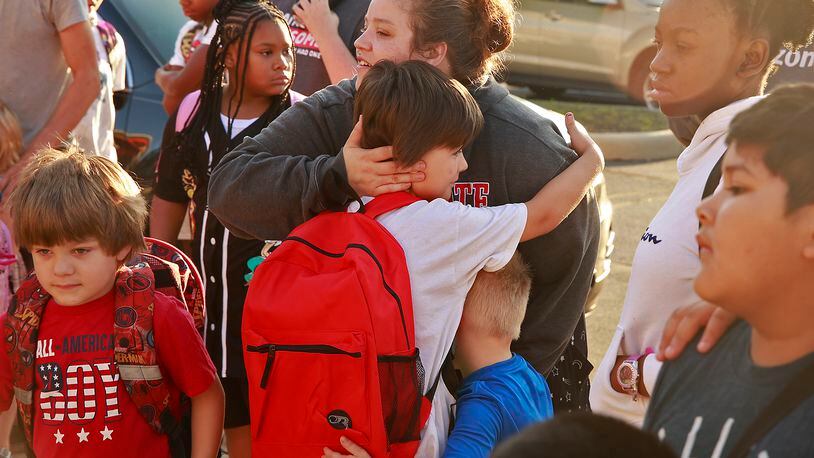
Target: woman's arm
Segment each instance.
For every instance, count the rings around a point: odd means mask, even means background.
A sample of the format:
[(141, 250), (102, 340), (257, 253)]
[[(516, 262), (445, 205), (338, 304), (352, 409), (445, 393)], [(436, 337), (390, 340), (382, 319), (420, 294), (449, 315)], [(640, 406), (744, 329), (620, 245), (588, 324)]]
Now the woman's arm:
[(377, 179), (351, 178), (350, 183), (362, 183), (368, 187), (349, 185), (349, 176), (366, 175), (395, 170), (392, 165), (377, 162), (382, 156), (382, 150), (361, 150), (348, 138), (353, 128), (353, 81), (346, 81), (308, 98), (285, 111), (256, 137), (247, 139), (216, 166), (209, 181), (208, 207), (228, 229), (238, 236), (263, 240), (278, 240), (284, 237), (295, 227), (323, 210), (342, 208), (358, 195), (391, 189), (380, 185), (399, 183), (416, 177), (410, 174), (384, 175)]
[(556, 228), (577, 206), (591, 188), (591, 184), (604, 167), (604, 159), (601, 150), (585, 131), (577, 127), (573, 114), (569, 113), (566, 116), (566, 126), (572, 142), (572, 146), (580, 157), (574, 163), (544, 186), (526, 205), (528, 210), (528, 217), (525, 229), (521, 237), (521, 242), (546, 234)]

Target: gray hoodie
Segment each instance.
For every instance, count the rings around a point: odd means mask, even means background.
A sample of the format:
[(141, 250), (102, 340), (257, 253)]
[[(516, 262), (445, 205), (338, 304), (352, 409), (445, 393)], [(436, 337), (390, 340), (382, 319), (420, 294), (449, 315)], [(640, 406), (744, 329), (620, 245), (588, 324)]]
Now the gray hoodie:
[[(240, 146), (226, 156), (214, 170), (209, 183), (209, 209), (237, 236), (280, 241), (296, 226), (324, 209), (340, 209), (357, 196), (348, 184), (342, 149), (353, 127), (354, 79), (323, 89), (284, 112), (256, 137), (246, 138)], [(577, 156), (567, 145), (554, 124), (509, 95), (508, 91), (491, 79), (486, 84), (471, 90), (484, 115), (485, 125), (478, 138), (464, 151), (469, 167), (460, 177), (453, 198), (471, 205), (498, 205), (528, 201), (545, 184), (574, 161)], [(596, 203), (591, 193), (559, 227), (547, 235), (521, 244), (519, 248), (525, 260), (531, 265), (533, 277), (532, 293), (519, 339), (512, 348), (543, 374), (548, 374), (567, 344), (582, 313), (591, 281), (597, 252), (599, 221)]]

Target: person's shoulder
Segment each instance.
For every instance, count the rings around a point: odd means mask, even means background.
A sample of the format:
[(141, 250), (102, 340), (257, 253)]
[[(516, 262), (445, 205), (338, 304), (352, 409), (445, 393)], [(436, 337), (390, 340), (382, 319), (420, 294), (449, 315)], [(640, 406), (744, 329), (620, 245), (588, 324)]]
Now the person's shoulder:
[(60, 32), (75, 24), (88, 21), (89, 15), (87, 5), (83, 0), (67, 0), (65, 1), (40, 1), (42, 10), (49, 13), (45, 16), (50, 16), (54, 23), (56, 30)]
[(153, 291), (153, 299), (154, 315), (157, 321), (158, 320), (169, 322), (180, 320), (186, 320), (189, 313), (183, 302), (176, 298), (167, 295), (158, 291)]
[(183, 24), (179, 30), (178, 35), (178, 39), (180, 40), (191, 30), (199, 25), (200, 24), (196, 21), (192, 20), (189, 20)]
[[(725, 361), (729, 361), (740, 352), (748, 351), (749, 334), (751, 329), (745, 321), (738, 321), (724, 334), (716, 345), (707, 353), (701, 353), (697, 350), (697, 346), (703, 333), (703, 329), (696, 335), (677, 359), (665, 362), (659, 374), (658, 385), (668, 385), (681, 384), (686, 380), (695, 376), (704, 377), (711, 370), (719, 369), (720, 364)], [(660, 390), (657, 386), (656, 393)]]
[(505, 161), (508, 167), (518, 170), (544, 170), (559, 171), (575, 160), (577, 156), (567, 144), (556, 121), (560, 115), (506, 93), (504, 97), (498, 92), (502, 87), (487, 86), (487, 91), (495, 93), (484, 96), (479, 99), (484, 111), (484, 126), (473, 147), (495, 154), (500, 154), (511, 157), (511, 161)]
[(356, 78), (341, 80), (337, 85), (330, 85), (316, 92), (302, 101), (308, 104), (315, 104), (325, 108), (330, 108), (336, 106), (343, 106), (353, 103), (356, 91), (355, 86), (356, 82)]

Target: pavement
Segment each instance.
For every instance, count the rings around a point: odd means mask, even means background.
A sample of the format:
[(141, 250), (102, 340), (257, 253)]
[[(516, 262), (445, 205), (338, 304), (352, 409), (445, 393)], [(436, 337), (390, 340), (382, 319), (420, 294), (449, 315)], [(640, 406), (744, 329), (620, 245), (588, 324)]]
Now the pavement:
[(615, 250), (612, 256), (612, 269), (599, 298), (597, 307), (587, 318), (589, 352), (589, 360), (597, 367), (612, 338), (622, 307), (629, 277), (634, 253), (641, 236), (652, 218), (670, 194), (677, 180), (676, 164), (674, 158), (656, 161), (608, 161), (605, 171), (608, 192), (614, 207), (613, 227), (616, 233)]
[(659, 130), (661, 131), (629, 133), (625, 132), (617, 133), (592, 133), (591, 135), (597, 143), (601, 147), (607, 161), (637, 161), (650, 160), (673, 159), (677, 158), (684, 148), (676, 139), (670, 130)]

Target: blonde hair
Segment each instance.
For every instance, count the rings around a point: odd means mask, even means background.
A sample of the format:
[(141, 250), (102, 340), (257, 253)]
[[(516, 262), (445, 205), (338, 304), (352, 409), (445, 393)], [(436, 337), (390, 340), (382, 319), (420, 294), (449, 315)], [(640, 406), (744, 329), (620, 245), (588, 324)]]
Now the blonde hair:
[(34, 245), (52, 246), (94, 238), (107, 253), (113, 255), (126, 248), (138, 251), (144, 249), (143, 230), (147, 215), (146, 205), (137, 184), (118, 164), (99, 156), (86, 156), (80, 148), (69, 145), (64, 152), (49, 148), (40, 151), (21, 173), (21, 177), (10, 199), (11, 212), (14, 222), (14, 239), (22, 246), (29, 248)]
[(531, 286), (531, 279), (528, 267), (517, 251), (509, 262), (501, 269), (495, 272), (480, 271), (467, 295), (464, 306), (462, 322), (467, 326), (472, 326), (494, 337), (510, 337), (513, 341), (519, 338), (521, 325), (525, 314)]
[(16, 163), (22, 150), (22, 131), (18, 119), (14, 113), (0, 99), (0, 173), (4, 173)]

